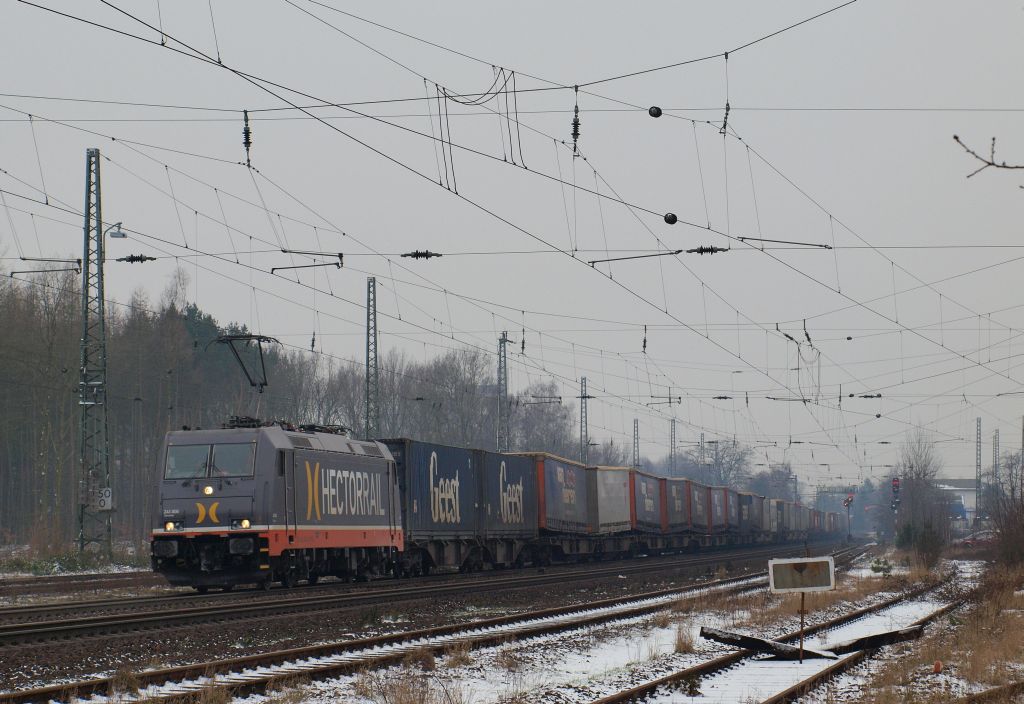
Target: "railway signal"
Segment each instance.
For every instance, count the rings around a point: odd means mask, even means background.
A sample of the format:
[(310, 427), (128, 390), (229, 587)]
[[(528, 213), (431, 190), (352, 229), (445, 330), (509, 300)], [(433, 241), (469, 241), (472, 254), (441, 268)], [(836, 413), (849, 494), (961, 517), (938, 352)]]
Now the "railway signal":
[(854, 500), (854, 494), (850, 492), (843, 501), (843, 506), (847, 508), (848, 528), (848, 541), (853, 539), (852, 538), (851, 507)]

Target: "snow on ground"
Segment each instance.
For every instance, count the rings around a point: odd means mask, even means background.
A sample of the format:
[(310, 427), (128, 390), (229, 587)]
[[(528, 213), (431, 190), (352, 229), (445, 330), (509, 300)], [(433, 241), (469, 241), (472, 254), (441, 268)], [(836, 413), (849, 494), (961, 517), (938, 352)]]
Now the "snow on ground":
[[(698, 685), (700, 693), (692, 695), (681, 692), (664, 692), (647, 700), (652, 704), (734, 704), (745, 701), (759, 701), (780, 692), (834, 664), (834, 660), (818, 659), (807, 659), (803, 662), (770, 660), (764, 656), (747, 660), (733, 668), (701, 680)], [(811, 638), (806, 643), (809, 648), (826, 650), (828, 643), (848, 640), (886, 631), (903, 628), (945, 606), (946, 602), (923, 599), (905, 602)]]
[[(729, 651), (728, 647), (698, 638), (701, 625), (729, 629), (751, 617), (760, 605), (748, 602), (748, 610), (711, 610), (687, 613), (664, 612), (660, 614), (627, 618), (608, 623), (437, 658), (435, 669), (423, 673), (416, 665), (390, 668), (369, 674), (346, 676), (303, 686), (301, 701), (326, 702), (343, 701), (364, 704), (385, 700), (386, 690), (411, 681), (415, 687), (432, 689), (440, 694), (439, 701), (444, 701), (443, 692), (459, 692), (459, 701), (486, 704), (497, 702), (528, 702), (540, 704), (579, 704), (705, 661)], [(810, 614), (808, 626), (892, 597), (894, 593), (886, 590), (872, 593), (854, 603), (840, 602)], [(800, 617), (779, 615), (772, 624), (739, 629), (773, 638), (796, 629)], [(694, 652), (676, 653), (677, 625), (686, 632)], [(896, 616), (879, 617), (878, 631), (896, 622)], [(247, 704), (265, 704), (267, 697), (254, 696), (243, 700)], [(786, 597), (768, 597), (762, 604), (765, 608)]]
[[(881, 648), (874, 656), (835, 678), (828, 684), (800, 699), (803, 704), (837, 704), (860, 701), (865, 691), (870, 689), (874, 678), (897, 658), (903, 658), (922, 647), (919, 641)], [(938, 696), (951, 699), (984, 690), (988, 686), (970, 682), (960, 675), (956, 663), (944, 662), (939, 673), (923, 668), (914, 683), (908, 683), (908, 687), (928, 696)], [(945, 560), (939, 569), (953, 572), (957, 585), (966, 590), (976, 587), (987, 565), (979, 560)], [(951, 643), (955, 640), (957, 629), (962, 627), (963, 619), (955, 612), (928, 627), (932, 632), (925, 638), (944, 643)]]

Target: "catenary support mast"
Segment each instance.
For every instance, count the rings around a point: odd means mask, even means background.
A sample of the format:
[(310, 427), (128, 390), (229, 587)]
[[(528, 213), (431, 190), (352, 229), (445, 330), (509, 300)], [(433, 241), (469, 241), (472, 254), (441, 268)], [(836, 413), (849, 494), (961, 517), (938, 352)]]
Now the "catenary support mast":
[(498, 341), (497, 397), (498, 410), (497, 445), (497, 452), (507, 452), (510, 448), (509, 412), (508, 401), (507, 349), (508, 335), (507, 331), (503, 331)]
[(639, 429), (638, 418), (634, 418), (633, 425), (633, 467), (636, 468), (640, 466), (639, 434)]
[(585, 376), (581, 377), (580, 392), (581, 407), (580, 408), (580, 461), (583, 465), (588, 463), (589, 442), (588, 431), (587, 402), (590, 397), (587, 393), (587, 380)]
[(366, 361), (365, 433), (365, 438), (372, 439), (379, 435), (380, 427), (378, 346), (376, 281), (374, 277), (368, 277), (367, 286)]
[(80, 367), (79, 396), (80, 422), (80, 465), (78, 533), (79, 553), (93, 546), (111, 558), (112, 548), (111, 519), (112, 498), (110, 478), (109, 448), (107, 434), (105, 309), (104, 304), (104, 231), (101, 211), (100, 154), (97, 148), (86, 150), (86, 176), (81, 294), (82, 314), (82, 336), (80, 342)]

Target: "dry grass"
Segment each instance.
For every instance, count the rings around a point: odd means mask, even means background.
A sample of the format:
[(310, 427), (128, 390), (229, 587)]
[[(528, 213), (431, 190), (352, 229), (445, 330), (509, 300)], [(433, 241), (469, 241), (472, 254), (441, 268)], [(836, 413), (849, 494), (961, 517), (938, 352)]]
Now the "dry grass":
[(673, 623), (673, 614), (669, 611), (659, 611), (654, 616), (652, 620), (653, 627), (661, 628), (667, 628)]
[(194, 693), (189, 701), (193, 704), (228, 704), (232, 698), (226, 688), (210, 685)]
[(678, 654), (685, 653), (690, 653), (694, 652), (694, 641), (689, 623), (684, 621), (676, 623), (674, 641), (674, 652)]
[(309, 678), (302, 676), (295, 676), (274, 681), (267, 690), (267, 699), (264, 704), (300, 704), (307, 699), (306, 692), (301, 688), (305, 685), (309, 683)]
[(403, 665), (410, 668), (417, 667), (425, 672), (433, 671), (436, 667), (436, 662), (434, 654), (430, 649), (423, 648), (410, 652), (403, 660)]
[(940, 661), (948, 673), (985, 687), (997, 686), (1021, 679), (1020, 663), (1024, 657), (1024, 596), (1014, 592), (1024, 583), (1024, 567), (1013, 570), (994, 568), (984, 577), (976, 598), (966, 611), (951, 614), (944, 622), (954, 629), (935, 629), (922, 640), (896, 647), (895, 656), (888, 659), (884, 667), (876, 673), (867, 689), (870, 694), (865, 700), (871, 704), (896, 701), (923, 704), (949, 701), (952, 697), (941, 689), (933, 673), (934, 662)]
[(671, 605), (671, 611), (678, 614), (688, 614), (697, 612), (718, 611), (724, 611), (730, 609), (736, 597), (720, 590), (703, 591), (696, 595), (682, 596)]
[(374, 672), (362, 672), (353, 683), (354, 694), (377, 704), (467, 704), (464, 695), (458, 687), (446, 682), (435, 676), (423, 674), (407, 667), (395, 672), (388, 673)]
[[(748, 616), (735, 624), (745, 626), (767, 626), (787, 618), (798, 618), (801, 601), (799, 595), (772, 595), (764, 592), (737, 597), (734, 601), (733, 609), (747, 612)], [(824, 610), (844, 602), (858, 602), (878, 592), (893, 589), (895, 585), (894, 581), (874, 578), (860, 579), (847, 577), (837, 580), (837, 588), (832, 591), (807, 593), (805, 600), (805, 610), (810, 613)]]
[(504, 648), (499, 650), (496, 656), (496, 664), (502, 669), (508, 672), (517, 672), (520, 668), (522, 664), (522, 660), (514, 650), (510, 648)]
[(122, 666), (111, 675), (111, 695), (115, 696), (119, 694), (136, 694), (139, 690), (139, 679), (137, 673), (128, 667)]
[(444, 651), (445, 662), (445, 666), (449, 668), (463, 667), (472, 663), (471, 648), (470, 642), (455, 642), (446, 647)]

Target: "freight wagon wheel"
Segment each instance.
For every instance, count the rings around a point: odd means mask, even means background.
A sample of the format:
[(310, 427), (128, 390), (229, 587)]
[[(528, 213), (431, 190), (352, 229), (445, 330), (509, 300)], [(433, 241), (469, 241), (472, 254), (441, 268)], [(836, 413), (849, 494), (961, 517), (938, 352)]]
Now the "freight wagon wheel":
[(318, 583), (320, 576), (316, 573), (310, 573), (307, 579), (308, 584), (311, 586), (315, 585)]
[(204, 585), (199, 585), (194, 587), (196, 591), (200, 594), (206, 594), (209, 590), (208, 586)]
[(283, 587), (287, 589), (295, 588), (297, 581), (296, 576), (293, 570), (289, 569), (282, 576), (281, 582)]
[(259, 583), (259, 587), (264, 591), (270, 591), (273, 581), (272, 577), (268, 575), (269, 576)]
[(229, 592), (233, 590), (234, 586), (235, 585), (229, 584), (222, 587), (222, 591), (227, 592)]

